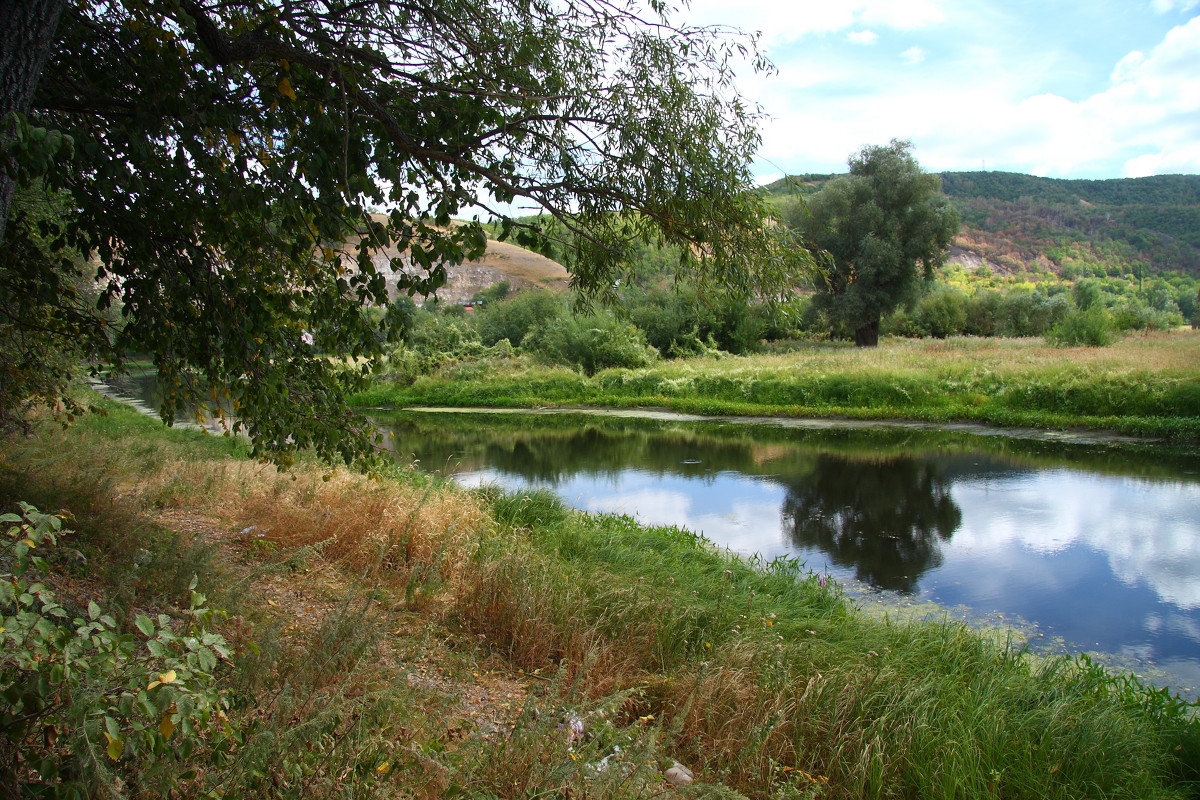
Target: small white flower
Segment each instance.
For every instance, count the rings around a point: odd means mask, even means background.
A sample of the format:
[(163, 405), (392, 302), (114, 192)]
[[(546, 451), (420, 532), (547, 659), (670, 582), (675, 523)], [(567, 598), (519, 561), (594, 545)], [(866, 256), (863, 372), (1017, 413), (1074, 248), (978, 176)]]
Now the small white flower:
[(314, 343), (314, 339), (311, 333), (306, 331), (301, 334), (301, 339), (305, 344), (310, 346)]

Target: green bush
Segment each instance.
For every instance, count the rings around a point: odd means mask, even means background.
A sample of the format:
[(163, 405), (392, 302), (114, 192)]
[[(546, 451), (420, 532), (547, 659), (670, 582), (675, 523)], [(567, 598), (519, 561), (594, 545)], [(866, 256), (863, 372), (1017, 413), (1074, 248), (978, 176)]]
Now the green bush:
[(172, 765), (232, 733), (224, 714), (225, 699), (216, 687), (213, 674), (221, 660), (230, 657), (224, 638), (205, 629), (212, 616), (204, 596), (193, 591), (183, 624), (161, 613), (156, 619), (138, 614), (133, 622), (141, 636), (119, 630), (117, 622), (94, 601), (73, 615), (38, 578), (50, 571), (60, 537), (71, 532), (62, 528), (63, 517), (44, 513), (24, 502), (19, 513), (0, 516), (6, 532), (0, 539), (0, 735), (0, 785), (25, 786), (29, 797), (84, 797), (88, 786), (112, 783), (111, 775), (144, 787), (170, 788), (176, 780)]
[(1115, 339), (1113, 325), (1108, 313), (1100, 307), (1093, 306), (1085, 310), (1075, 310), (1070, 313), (1046, 335), (1047, 341), (1058, 346), (1085, 346), (1100, 347), (1110, 345)]
[(917, 304), (912, 316), (916, 329), (924, 336), (939, 338), (962, 334), (966, 324), (966, 308), (964, 295), (955, 289), (943, 288), (934, 291), (924, 296)]
[(541, 325), (528, 334), (524, 342), (524, 348), (546, 362), (577, 367), (590, 376), (599, 370), (612, 367), (632, 368), (646, 366), (658, 358), (658, 352), (647, 343), (645, 335), (634, 325), (617, 320), (611, 313), (606, 312), (586, 317), (569, 317), (551, 324)]
[(1112, 309), (1112, 324), (1119, 331), (1168, 330), (1183, 324), (1185, 319), (1175, 310), (1159, 310), (1137, 300), (1127, 298)]
[(565, 304), (559, 297), (546, 290), (525, 291), (510, 299), (488, 304), (476, 317), (476, 326), (481, 342), (489, 346), (506, 339), (514, 346), (521, 346), (526, 335), (537, 326), (552, 323), (566, 314)]
[(1091, 278), (1085, 278), (1076, 283), (1071, 292), (1075, 306), (1083, 312), (1094, 308), (1103, 308), (1105, 304), (1103, 286), (1099, 280)]
[(998, 317), (998, 312), (1001, 302), (1001, 294), (994, 290), (983, 290), (966, 299), (964, 306), (964, 334), (989, 337), (997, 335)]
[[(629, 319), (644, 332), (648, 342), (667, 358), (704, 355), (718, 349), (729, 353), (744, 354), (759, 350), (763, 341), (776, 341), (794, 334), (787, 316), (775, 307), (728, 294), (706, 295), (693, 285), (682, 283), (669, 286), (660, 286), (649, 289), (631, 288), (623, 292), (621, 300)], [(789, 316), (798, 317), (803, 303), (795, 302)]]
[(996, 335), (1018, 337), (1045, 335), (1057, 325), (1062, 322), (1071, 310), (1071, 304), (1064, 295), (1049, 297), (1038, 290), (1033, 292), (1010, 292), (1002, 297), (997, 308)]
[(385, 377), (398, 383), (410, 384), (419, 377), (431, 374), (447, 363), (488, 356), (491, 352), (483, 343), (471, 322), (459, 316), (448, 316), (441, 313), (419, 312), (414, 320), (406, 342), (392, 349), (389, 354)]
[(676, 293), (661, 288), (644, 293), (634, 292), (626, 294), (625, 301), (630, 319), (644, 334), (648, 342), (666, 356), (672, 358), (701, 355), (716, 348), (716, 343), (701, 332), (701, 323), (696, 308), (687, 300)]

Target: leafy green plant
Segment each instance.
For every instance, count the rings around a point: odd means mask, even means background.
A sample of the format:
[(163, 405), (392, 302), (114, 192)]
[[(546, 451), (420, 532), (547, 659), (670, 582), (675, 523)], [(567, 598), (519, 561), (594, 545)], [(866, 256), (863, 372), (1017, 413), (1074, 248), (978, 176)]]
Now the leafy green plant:
[(548, 363), (577, 366), (590, 376), (602, 368), (625, 367), (630, 368), (647, 366), (659, 358), (658, 351), (648, 345), (645, 335), (633, 325), (622, 322), (607, 312), (586, 318), (570, 317), (550, 325), (538, 326), (526, 336), (523, 346)]
[(509, 299), (490, 305), (475, 319), (483, 344), (491, 346), (507, 338), (513, 346), (520, 346), (527, 335), (537, 326), (554, 324), (566, 314), (566, 305), (559, 297), (546, 290), (525, 291)]
[(192, 581), (190, 604), (183, 623), (161, 613), (155, 619), (137, 614), (134, 624), (140, 636), (120, 630), (116, 620), (92, 600), (80, 614), (72, 614), (39, 578), (50, 573), (60, 538), (71, 532), (62, 527), (67, 515), (43, 513), (28, 503), (20, 503), (20, 513), (0, 516), (6, 530), (0, 541), (0, 727), (7, 755), (0, 757), (0, 784), (39, 786), (39, 796), (79, 797), (79, 783), (112, 770), (123, 774), (126, 782), (172, 781), (170, 763), (189, 756), (203, 745), (233, 734), (224, 713), (224, 701), (213, 677), (220, 661), (230, 655), (224, 638), (207, 630), (213, 614)]
[(1079, 346), (1102, 347), (1109, 345), (1114, 341), (1113, 325), (1107, 312), (1102, 308), (1094, 306), (1083, 310), (1074, 311), (1069, 314), (1047, 334), (1047, 341), (1058, 346)]

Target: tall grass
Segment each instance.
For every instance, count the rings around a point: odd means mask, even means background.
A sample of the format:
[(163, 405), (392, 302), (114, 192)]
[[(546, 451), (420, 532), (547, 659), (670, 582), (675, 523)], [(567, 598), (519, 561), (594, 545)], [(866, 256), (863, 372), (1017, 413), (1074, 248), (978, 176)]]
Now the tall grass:
[(955, 339), (944, 341), (891, 341), (874, 350), (816, 344), (784, 354), (741, 357), (684, 359), (635, 370), (605, 370), (590, 378), (564, 369), (536, 369), (515, 361), (510, 372), (499, 363), (489, 377), (440, 375), (424, 378), (407, 387), (381, 384), (353, 399), (363, 405), (431, 405), (528, 407), (540, 405), (661, 406), (688, 412), (737, 415), (838, 416), (853, 418), (895, 418), (935, 421), (972, 420), (1001, 425), (1047, 428), (1082, 427), (1195, 442), (1200, 434), (1200, 336), (1188, 331), (1129, 338), (1109, 348), (1054, 348), (1038, 340)]
[[(1172, 797), (1173, 734), (1112, 683), (1064, 658), (1035, 658), (958, 625), (941, 621), (907, 624), (872, 621), (848, 609), (832, 588), (794, 562), (752, 563), (713, 551), (682, 530), (640, 527), (628, 518), (567, 515), (548, 525), (525, 523), (507, 513), (519, 544), (503, 538), (484, 548), (456, 597), (458, 613), (528, 669), (557, 665), (574, 684), (601, 695), (634, 690), (622, 713), (626, 720), (655, 718), (674, 749), (713, 777), (753, 797), (809, 792), (840, 797), (1009, 798)], [(1178, 718), (1190, 741), (1200, 737), (1200, 724)]]

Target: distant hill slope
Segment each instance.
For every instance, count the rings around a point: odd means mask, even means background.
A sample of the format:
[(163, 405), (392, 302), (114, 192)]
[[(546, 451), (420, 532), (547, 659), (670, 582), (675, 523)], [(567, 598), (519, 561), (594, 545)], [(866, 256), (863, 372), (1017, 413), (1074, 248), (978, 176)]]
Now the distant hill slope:
[[(962, 215), (963, 227), (952, 255), (970, 266), (986, 263), (1002, 271), (1050, 270), (1059, 273), (1071, 270), (1116, 274), (1144, 271), (1181, 271), (1200, 276), (1200, 175), (1171, 175), (1109, 180), (1065, 180), (1002, 172), (942, 172), (943, 190)], [(836, 175), (799, 175), (773, 183), (766, 188), (774, 195), (810, 194)]]
[[(486, 252), (480, 259), (449, 267), (447, 282), (436, 293), (440, 300), (447, 303), (465, 303), (478, 293), (507, 280), (513, 290), (532, 288), (545, 288), (554, 291), (566, 291), (571, 276), (561, 264), (546, 257), (512, 244), (488, 239)], [(386, 275), (391, 275), (390, 259), (399, 254), (393, 247), (373, 253), (373, 260), (377, 268)], [(390, 299), (396, 299), (395, 280), (388, 280)], [(348, 268), (353, 269), (352, 258), (346, 258), (343, 262)], [(352, 251), (353, 241), (346, 246), (346, 254)]]

